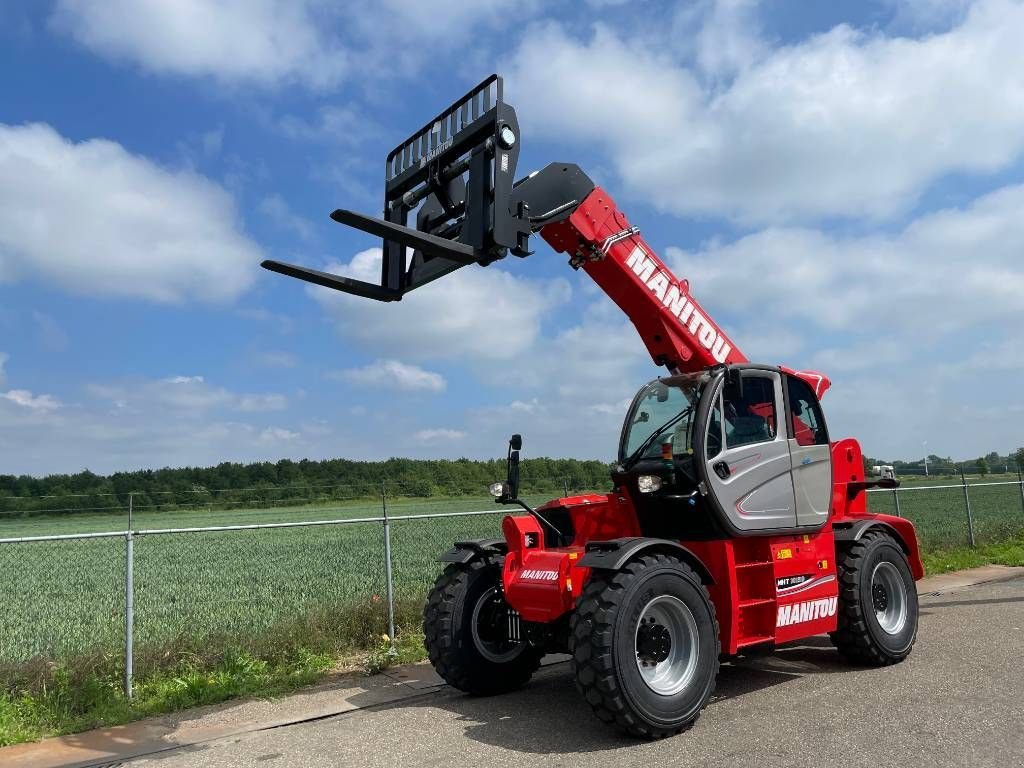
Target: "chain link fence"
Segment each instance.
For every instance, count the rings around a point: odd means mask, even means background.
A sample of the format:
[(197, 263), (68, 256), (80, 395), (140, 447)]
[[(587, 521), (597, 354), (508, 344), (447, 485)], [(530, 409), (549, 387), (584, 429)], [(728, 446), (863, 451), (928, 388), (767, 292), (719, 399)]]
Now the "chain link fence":
[[(341, 504), (291, 498), (288, 507), (265, 491), (246, 508), (238, 497), (222, 500), (229, 503), (169, 501), (160, 509), (136, 508), (130, 496), (127, 505), (65, 514), (7, 518), (0, 522), (0, 564), (6, 587), (0, 621), (0, 689), (32, 685), (58, 667), (123, 673), (129, 695), (132, 677), (170, 666), (185, 657), (203, 661), (231, 647), (257, 655), (281, 655), (297, 648), (325, 649), (379, 647), (383, 638), (418, 629), (423, 601), (439, 571), (437, 556), (458, 539), (500, 535), (500, 518), (510, 511), (486, 499), (424, 499), (403, 495), (401, 488), (385, 488), (374, 500), (365, 489), (352, 489), (352, 498)], [(1013, 480), (969, 481), (962, 476), (959, 482), (942, 481), (869, 492), (869, 511), (899, 515), (914, 521), (924, 551), (986, 545), (1024, 534), (1024, 482)], [(586, 491), (569, 478), (559, 483), (525, 484), (523, 496), (537, 504), (549, 496)]]

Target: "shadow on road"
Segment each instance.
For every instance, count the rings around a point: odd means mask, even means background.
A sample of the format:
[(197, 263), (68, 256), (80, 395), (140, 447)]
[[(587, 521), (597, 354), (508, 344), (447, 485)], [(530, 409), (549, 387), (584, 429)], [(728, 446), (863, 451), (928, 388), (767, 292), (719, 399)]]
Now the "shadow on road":
[[(997, 604), (1019, 603), (1024, 602), (1024, 597), (1003, 597), (998, 598), (967, 600), (957, 600), (942, 602), (921, 602), (922, 609), (927, 608), (940, 608)], [(923, 609), (921, 615), (925, 615)]]
[[(471, 697), (450, 689), (393, 704), (369, 707), (377, 711), (415, 707), (439, 709), (455, 714), (465, 725), (465, 736), (480, 743), (525, 753), (540, 754), (594, 752), (620, 748), (637, 744), (636, 740), (619, 735), (596, 719), (574, 687), (569, 664), (565, 662), (543, 668), (525, 689), (509, 694), (485, 698)], [(722, 665), (716, 690), (709, 706), (809, 675), (849, 672), (854, 669), (842, 662), (826, 637), (809, 639), (797, 645), (779, 647), (771, 656), (745, 657)]]

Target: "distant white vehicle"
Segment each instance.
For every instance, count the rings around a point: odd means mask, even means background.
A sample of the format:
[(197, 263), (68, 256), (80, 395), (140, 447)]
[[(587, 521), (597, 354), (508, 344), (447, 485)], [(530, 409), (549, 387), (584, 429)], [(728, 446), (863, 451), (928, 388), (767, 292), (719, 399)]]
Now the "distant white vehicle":
[(874, 465), (872, 468), (872, 473), (879, 477), (890, 479), (895, 479), (896, 475), (894, 467), (891, 465)]

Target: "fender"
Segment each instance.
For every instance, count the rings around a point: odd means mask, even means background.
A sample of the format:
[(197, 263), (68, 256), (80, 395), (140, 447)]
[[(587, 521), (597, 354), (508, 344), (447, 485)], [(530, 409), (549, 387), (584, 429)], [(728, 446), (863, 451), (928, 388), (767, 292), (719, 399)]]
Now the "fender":
[(507, 544), (503, 539), (489, 538), (456, 541), (452, 549), (442, 554), (438, 559), (441, 562), (465, 564), (483, 557), (487, 554), (505, 554), (508, 549)]
[(628, 562), (640, 554), (648, 552), (660, 552), (678, 557), (692, 567), (697, 573), (704, 584), (713, 584), (713, 578), (704, 563), (691, 551), (677, 542), (671, 540), (642, 537), (627, 537), (604, 541), (592, 541), (586, 545), (586, 554), (578, 561), (578, 566), (596, 570), (613, 571), (621, 570)]
[[(906, 554), (915, 580), (923, 579), (924, 571), (921, 561), (918, 544), (914, 530), (911, 523), (901, 518), (881, 516), (857, 520), (851, 523), (838, 523), (833, 527), (834, 538), (837, 545), (859, 541), (869, 530), (881, 530), (890, 535), (900, 546)], [(898, 527), (906, 529), (901, 532)]]

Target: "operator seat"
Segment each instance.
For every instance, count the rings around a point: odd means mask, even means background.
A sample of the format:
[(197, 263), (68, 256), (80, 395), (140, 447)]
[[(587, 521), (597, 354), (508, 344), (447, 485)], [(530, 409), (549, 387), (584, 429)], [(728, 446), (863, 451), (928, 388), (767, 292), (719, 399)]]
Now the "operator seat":
[(732, 431), (729, 436), (730, 442), (734, 447), (748, 444), (768, 441), (772, 439), (766, 420), (759, 416), (736, 416), (731, 421)]

